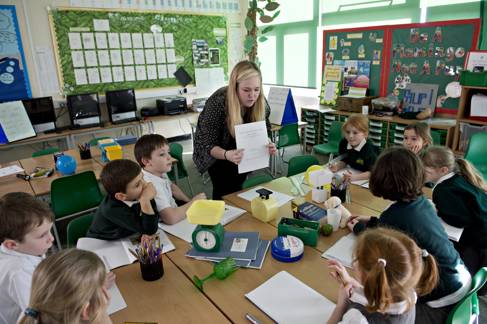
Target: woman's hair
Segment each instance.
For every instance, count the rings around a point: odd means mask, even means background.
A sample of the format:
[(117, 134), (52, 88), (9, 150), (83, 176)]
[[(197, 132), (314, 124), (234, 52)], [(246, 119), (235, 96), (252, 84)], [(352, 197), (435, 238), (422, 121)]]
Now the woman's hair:
[(377, 160), (371, 172), (369, 183), (369, 187), (372, 193), (376, 196), (395, 201), (410, 201), (415, 199), (422, 194), (422, 189), (425, 177), (423, 165), (418, 157), (411, 151), (403, 147), (393, 147), (384, 150)]
[(368, 134), (369, 128), (368, 123), (369, 121), (367, 117), (361, 114), (351, 114), (341, 128), (344, 132), (348, 126), (350, 126), (354, 127), (360, 131), (365, 133)]
[(90, 323), (100, 316), (104, 316), (101, 311), (107, 301), (102, 290), (106, 275), (105, 266), (98, 256), (93, 252), (75, 249), (67, 249), (50, 256), (40, 262), (33, 275), (29, 306), (19, 324), (35, 323), (39, 324), (46, 323), (66, 323), (77, 324), (81, 322), (81, 317), (84, 306), (89, 302)]
[(418, 122), (416, 123), (410, 124), (405, 127), (405, 130), (414, 130), (417, 136), (421, 137), (424, 143), (423, 147), (426, 147), (433, 144), (433, 140), (431, 136), (429, 124), (422, 122)]
[(231, 73), (228, 87), (227, 88), (227, 124), (230, 134), (235, 138), (235, 125), (243, 124), (242, 110), (238, 95), (238, 91), (239, 83), (243, 81), (256, 76), (259, 77), (260, 83), (260, 93), (255, 103), (250, 112), (250, 122), (265, 120), (265, 100), (262, 87), (262, 76), (259, 68), (255, 63), (248, 61), (241, 61), (234, 67)]
[(422, 157), (423, 163), (425, 167), (435, 168), (448, 167), (449, 172), (453, 172), (462, 176), (470, 183), (487, 193), (487, 184), (484, 180), (483, 177), (470, 162), (462, 158), (455, 158), (453, 152), (448, 148), (440, 146), (432, 146), (425, 151)]
[(372, 312), (384, 312), (391, 304), (403, 301), (408, 302), (408, 309), (414, 306), (415, 302), (411, 293), (414, 289), (421, 296), (429, 293), (436, 287), (439, 275), (436, 262), (433, 256), (418, 247), (414, 241), (405, 234), (396, 230), (384, 228), (368, 229), (358, 237), (354, 250), (355, 260), (361, 273), (361, 279), (364, 289), (364, 294), (368, 302), (367, 311)]

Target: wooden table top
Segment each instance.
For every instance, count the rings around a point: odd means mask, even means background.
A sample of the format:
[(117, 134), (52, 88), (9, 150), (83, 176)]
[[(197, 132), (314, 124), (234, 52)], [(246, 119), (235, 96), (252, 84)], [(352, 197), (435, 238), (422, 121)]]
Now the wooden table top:
[[(25, 192), (34, 195), (34, 192), (29, 182), (19, 178), (15, 174), (6, 176), (0, 178), (0, 197), (8, 193), (13, 192)], [(15, 165), (22, 167), (18, 161), (13, 161), (15, 162), (11, 162), (5, 163), (0, 165), (1, 168), (10, 166)]]

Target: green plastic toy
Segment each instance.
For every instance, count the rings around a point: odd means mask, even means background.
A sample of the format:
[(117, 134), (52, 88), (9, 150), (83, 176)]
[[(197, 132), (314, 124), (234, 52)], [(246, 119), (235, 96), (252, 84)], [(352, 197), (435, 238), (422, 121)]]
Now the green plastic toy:
[(202, 279), (198, 278), (195, 274), (193, 277), (195, 284), (199, 289), (199, 290), (203, 291), (203, 283), (211, 278), (215, 277), (220, 280), (224, 280), (231, 274), (237, 270), (238, 268), (234, 259), (229, 257), (220, 262), (215, 264), (213, 268), (213, 272), (204, 278)]

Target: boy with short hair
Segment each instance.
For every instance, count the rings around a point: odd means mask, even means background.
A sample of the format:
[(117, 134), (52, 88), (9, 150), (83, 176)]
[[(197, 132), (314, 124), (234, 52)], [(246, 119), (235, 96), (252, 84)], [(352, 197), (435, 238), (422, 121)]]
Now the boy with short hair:
[[(206, 199), (205, 193), (200, 193), (191, 199), (175, 184), (170, 181), (167, 174), (171, 169), (173, 160), (169, 152), (169, 143), (163, 136), (156, 134), (148, 134), (139, 138), (134, 148), (134, 154), (138, 162), (143, 169), (144, 178), (147, 182), (151, 182), (155, 187), (157, 192), (155, 198), (157, 208), (161, 221), (167, 224), (174, 224), (185, 218), (187, 209), (191, 206), (192, 202), (199, 199)], [(174, 198), (185, 203), (178, 207)]]
[(20, 315), (28, 305), (33, 272), (53, 243), (54, 239), (51, 233), (54, 217), (48, 205), (21, 191), (5, 194), (0, 200), (0, 285), (0, 323), (16, 323)]
[(144, 181), (140, 166), (131, 160), (123, 159), (112, 161), (105, 165), (100, 175), (100, 180), (106, 191), (107, 195), (98, 208), (93, 221), (87, 233), (87, 237), (108, 240), (114, 240), (124, 238), (137, 233), (144, 235), (152, 235), (156, 233), (158, 229), (158, 217), (155, 212), (155, 203), (154, 199), (156, 192), (153, 185)]

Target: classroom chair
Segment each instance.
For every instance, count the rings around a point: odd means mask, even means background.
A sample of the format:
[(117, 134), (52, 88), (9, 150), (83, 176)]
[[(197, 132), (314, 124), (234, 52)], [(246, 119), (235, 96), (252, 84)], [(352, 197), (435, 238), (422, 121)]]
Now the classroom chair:
[(70, 221), (67, 227), (67, 247), (72, 248), (76, 247), (78, 239), (85, 236), (88, 230), (92, 223), (94, 216), (93, 212), (79, 217)]
[(32, 153), (32, 158), (37, 157), (45, 155), (52, 154), (58, 152), (60, 152), (60, 149), (57, 147), (49, 147)]
[(332, 160), (334, 155), (338, 155), (339, 151), (339, 144), (342, 138), (342, 129), (343, 123), (338, 121), (333, 121), (330, 126), (328, 133), (328, 139), (327, 143), (318, 144), (313, 146), (313, 151), (318, 154), (325, 155), (329, 155), (328, 161)]
[(246, 189), (249, 188), (265, 183), (269, 182), (273, 180), (273, 178), (271, 175), (267, 174), (261, 174), (263, 175), (259, 175), (247, 178), (242, 185), (242, 189)]
[[(172, 182), (177, 180), (186, 178), (187, 180), (191, 195), (191, 197), (194, 195), (190, 180), (189, 175), (184, 163), (183, 156), (183, 148), (181, 144), (175, 142), (169, 144), (170, 151), (170, 155), (177, 160), (177, 167), (168, 172), (168, 176)], [(176, 175), (175, 169), (177, 169), (177, 178)]]
[(65, 219), (96, 210), (101, 202), (103, 197), (93, 170), (84, 172), (69, 176), (65, 176), (61, 178), (54, 179), (51, 184), (51, 205), (55, 218), (53, 229), (56, 240), (59, 250), (61, 250), (62, 246), (56, 226), (56, 222)]
[(483, 267), (478, 271), (472, 279), (472, 285), (470, 290), (468, 294), (458, 303), (456, 305), (449, 315), (446, 324), (451, 324), (479, 323), (479, 318), (480, 312), (477, 291), (483, 287), (487, 280), (487, 267)]
[(487, 180), (487, 132), (479, 132), (472, 135), (469, 141), (467, 149), (464, 156), (465, 159), (472, 163), (483, 176), (484, 179)]
[[(280, 159), (284, 164), (289, 162), (284, 159), (285, 149), (286, 147), (294, 145), (301, 145), (301, 142), (299, 134), (298, 124), (298, 123), (285, 125), (280, 128), (278, 132), (278, 136), (276, 146)], [(277, 165), (273, 166), (277, 169)]]
[(289, 160), (287, 177), (291, 177), (292, 176), (306, 171), (310, 166), (315, 165), (319, 165), (319, 161), (318, 160), (315, 156), (309, 155), (303, 155), (301, 156), (295, 156), (293, 157)]
[(440, 132), (433, 130), (430, 131), (431, 138), (432, 136), (433, 145), (441, 145), (441, 136)]

